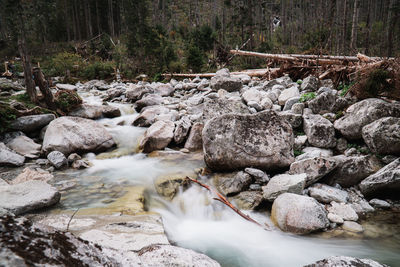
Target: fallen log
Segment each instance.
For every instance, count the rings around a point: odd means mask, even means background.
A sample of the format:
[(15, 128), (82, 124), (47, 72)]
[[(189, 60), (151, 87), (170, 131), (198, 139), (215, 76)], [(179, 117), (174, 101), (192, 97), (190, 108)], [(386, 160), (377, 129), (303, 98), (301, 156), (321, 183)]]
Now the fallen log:
[(269, 226), (266, 224), (265, 223), (265, 227), (250, 217), (250, 216), (243, 213), (237, 208), (232, 204), (221, 194), (215, 190), (214, 190), (209, 186), (200, 182), (200, 181), (191, 178), (187, 176), (186, 179), (199, 185), (206, 189), (217, 196), (212, 199), (219, 201), (224, 204), (230, 208), (243, 218), (251, 222), (256, 224), (261, 227), (266, 228), (264, 229), (269, 230)]
[[(217, 73), (165, 73), (161, 75), (166, 78), (170, 78), (174, 77), (181, 78), (197, 78), (195, 77), (204, 78), (210, 78), (214, 77)], [(252, 69), (241, 71), (234, 72), (230, 72), (231, 75), (238, 75), (245, 74), (250, 76), (251, 77), (262, 77), (271, 72), (278, 70), (280, 68), (274, 68), (270, 69)]]

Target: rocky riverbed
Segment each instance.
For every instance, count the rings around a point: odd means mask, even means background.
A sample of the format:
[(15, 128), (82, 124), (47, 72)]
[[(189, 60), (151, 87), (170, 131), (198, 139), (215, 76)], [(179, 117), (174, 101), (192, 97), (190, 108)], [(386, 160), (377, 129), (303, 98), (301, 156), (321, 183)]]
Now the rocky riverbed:
[[(17, 118), (10, 126), (11, 130), (0, 137), (0, 210), (1, 218), (0, 237), (1, 253), (7, 260), (4, 265), (66, 264), (71, 258), (79, 264), (121, 266), (223, 266), (301, 266), (316, 262), (314, 266), (385, 266), (376, 262), (343, 256), (370, 257), (394, 267), (399, 262), (400, 240), (399, 218), (400, 164), (400, 103), (378, 99), (359, 100), (334, 89), (331, 81), (308, 77), (302, 81), (293, 81), (287, 76), (267, 81), (243, 75), (233, 76), (224, 68), (213, 79), (173, 80), (167, 83), (132, 83), (93, 81), (71, 85), (56, 84), (58, 88), (77, 91), (84, 100), (82, 105), (65, 116), (57, 118), (52, 114), (34, 115)], [(220, 203), (213, 200), (208, 193), (184, 180), (187, 175), (214, 187), (242, 210), (270, 229), (266, 230), (245, 221)], [(269, 246), (269, 260), (260, 256), (264, 242), (280, 242), (291, 251), (316, 250), (308, 256), (293, 255), (293, 261), (280, 259), (284, 255)], [(242, 248), (221, 243), (232, 254), (219, 252), (217, 236), (231, 236), (235, 227), (250, 238), (260, 239), (252, 247), (247, 237), (237, 236), (229, 242), (242, 242)], [(29, 242), (42, 244), (41, 249), (59, 252), (35, 257), (36, 249), (21, 251)], [(391, 240), (385, 256), (374, 254), (382, 237)], [(23, 88), (11, 83), (2, 94), (19, 94)], [(368, 248), (350, 245), (355, 239), (372, 245)], [(336, 240), (333, 249), (320, 240)], [(10, 230), (20, 234), (21, 239), (7, 235)], [(202, 238), (211, 233), (212, 244)], [(239, 251), (244, 251), (253, 257), (248, 259)], [(301, 236), (295, 238), (285, 233)]]

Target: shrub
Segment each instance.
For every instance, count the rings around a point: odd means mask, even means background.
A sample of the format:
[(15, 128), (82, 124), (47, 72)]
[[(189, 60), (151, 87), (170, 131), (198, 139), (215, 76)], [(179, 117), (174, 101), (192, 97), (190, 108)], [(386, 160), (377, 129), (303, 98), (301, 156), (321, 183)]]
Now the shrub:
[(113, 77), (115, 72), (115, 63), (113, 62), (108, 62), (96, 61), (84, 67), (83, 71), (81, 72), (81, 76), (84, 78), (89, 80), (94, 79), (105, 79)]
[(58, 108), (62, 111), (67, 113), (71, 111), (77, 107), (82, 104), (82, 100), (79, 95), (75, 91), (69, 90), (59, 90), (55, 95), (55, 102)]
[(17, 118), (15, 112), (8, 104), (0, 103), (0, 133), (6, 132), (11, 122)]
[(72, 74), (76, 74), (79, 70), (83, 64), (83, 61), (81, 57), (77, 54), (66, 52), (61, 52), (63, 53), (58, 53), (55, 57), (49, 60), (43, 67), (44, 71), (47, 76), (62, 76), (66, 75), (68, 71)]
[(299, 102), (305, 102), (315, 98), (316, 96), (317, 95), (313, 92), (308, 92), (310, 93), (306, 93), (302, 95), (301, 96)]
[(186, 63), (188, 67), (188, 68), (192, 69), (192, 71), (196, 72), (200, 72), (204, 64), (205, 59), (205, 55), (204, 54), (199, 47), (198, 47), (194, 45), (190, 45), (187, 51), (186, 59)]

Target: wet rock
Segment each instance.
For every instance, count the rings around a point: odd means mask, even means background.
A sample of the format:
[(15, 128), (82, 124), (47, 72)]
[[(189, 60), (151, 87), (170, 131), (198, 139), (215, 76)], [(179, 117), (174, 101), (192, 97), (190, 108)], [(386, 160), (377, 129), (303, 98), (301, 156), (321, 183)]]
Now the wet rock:
[(280, 174), (282, 175), (277, 175), (271, 178), (267, 185), (262, 187), (263, 193), (263, 197), (268, 200), (271, 201), (275, 200), (278, 196), (284, 193), (302, 194), (304, 189), (307, 176), (306, 174), (291, 175), (285, 174)]
[(309, 188), (309, 195), (314, 198), (320, 202), (329, 204), (333, 201), (341, 203), (347, 203), (349, 198), (348, 193), (345, 191), (337, 188), (322, 184), (316, 184)]
[(155, 187), (158, 194), (165, 197), (169, 199), (173, 199), (176, 194), (179, 190), (180, 186), (185, 182), (185, 177), (179, 176), (175, 177), (164, 177), (158, 178), (155, 182)]
[(391, 207), (391, 204), (388, 202), (384, 200), (374, 198), (369, 201), (370, 204), (376, 208), (385, 209), (387, 209)]
[(49, 159), (50, 164), (54, 166), (57, 169), (59, 169), (63, 167), (68, 165), (68, 161), (64, 154), (58, 151), (51, 151), (47, 156), (48, 161)]
[(190, 117), (185, 116), (180, 119), (180, 120), (175, 122), (174, 139), (174, 140), (176, 144), (180, 144), (184, 142), (185, 141), (188, 134), (191, 126), (191, 122), (189, 118)]
[(157, 121), (147, 129), (141, 142), (139, 148), (143, 150), (144, 153), (149, 153), (155, 150), (159, 150), (163, 149), (168, 146), (168, 145), (172, 140), (174, 136), (174, 132), (175, 124), (170, 121)]
[(151, 86), (147, 85), (131, 84), (125, 93), (127, 100), (131, 102), (135, 102), (141, 99), (144, 95), (153, 93), (154, 91), (154, 90)]
[(102, 112), (103, 116), (107, 118), (113, 118), (121, 116), (121, 112), (119, 108), (109, 105), (105, 105), (101, 107), (103, 108)]
[(351, 203), (352, 207), (356, 212), (359, 216), (363, 216), (375, 210), (368, 202), (360, 191), (354, 188), (351, 188), (346, 191), (349, 193), (349, 203)]
[(281, 168), (289, 166), (294, 160), (293, 153), (293, 147), (294, 139), (291, 126), (282, 118), (273, 111), (265, 111), (252, 115), (247, 115), (229, 114), (214, 118), (207, 122), (203, 130), (203, 148), (205, 161), (208, 167), (214, 170), (230, 170), (241, 169), (247, 167), (253, 167), (266, 170)]
[(327, 209), (329, 213), (335, 214), (341, 217), (343, 220), (348, 221), (357, 221), (359, 217), (358, 216), (356, 212), (352, 207), (350, 204), (341, 203), (333, 202), (335, 201), (331, 202), (331, 206), (328, 206)]
[(242, 87), (242, 82), (240, 78), (235, 77), (231, 77), (228, 70), (228, 72), (221, 73), (217, 72), (215, 76), (211, 78), (210, 82), (210, 86), (214, 91), (218, 91), (219, 89), (223, 89), (229, 92), (239, 91)]
[(308, 115), (303, 117), (304, 131), (306, 133), (308, 142), (313, 146), (323, 148), (331, 148), (336, 146), (335, 130), (332, 123), (326, 119), (319, 115)]
[(367, 125), (362, 128), (362, 135), (365, 142), (368, 146), (371, 151), (380, 155), (395, 154), (400, 155), (400, 118), (390, 117), (386, 117), (373, 122)]
[(55, 119), (55, 118), (54, 114), (44, 114), (40, 115), (36, 115), (24, 116), (18, 118), (10, 124), (10, 129), (16, 130), (17, 131), (21, 131), (25, 133), (29, 133), (34, 132), (39, 130), (50, 123), (51, 121)]
[(398, 196), (400, 189), (400, 158), (387, 165), (374, 174), (371, 175), (364, 179), (360, 184), (360, 189), (363, 194), (368, 197), (381, 196)]
[(307, 173), (306, 183), (306, 187), (314, 183), (327, 174), (336, 168), (337, 164), (334, 159), (327, 158), (315, 157), (316, 158), (311, 158), (293, 162), (290, 166), (289, 174), (296, 174)]
[(228, 196), (229, 195), (235, 194), (240, 192), (246, 190), (251, 183), (252, 182), (252, 178), (249, 174), (242, 171), (241, 171), (237, 173), (233, 177), (223, 178), (221, 180), (219, 185), (219, 189), (223, 194)]
[(184, 147), (190, 151), (194, 151), (202, 149), (203, 145), (202, 140), (202, 133), (204, 126), (202, 123), (195, 123), (191, 128), (189, 135), (185, 144)]
[(255, 182), (256, 183), (260, 184), (264, 184), (268, 182), (270, 178), (269, 177), (264, 171), (254, 168), (245, 168), (244, 171), (249, 174), (254, 178)]
[(73, 164), (72, 163), (77, 160), (81, 160), (82, 159), (80, 155), (76, 153), (73, 153), (69, 155), (67, 159), (69, 164)]
[(42, 148), (43, 152), (47, 154), (53, 151), (59, 151), (66, 155), (68, 155), (74, 152), (100, 152), (112, 147), (115, 143), (112, 137), (101, 124), (92, 120), (76, 117), (71, 117), (65, 116), (52, 121), (49, 125), (44, 137)]
[(136, 109), (140, 112), (144, 107), (151, 106), (155, 106), (159, 105), (163, 102), (163, 98), (159, 95), (155, 94), (149, 94), (142, 98), (142, 99), (135, 102), (136, 106)]
[(28, 167), (23, 170), (17, 177), (12, 180), (11, 180), (10, 184), (17, 184), (22, 183), (33, 180), (47, 182), (55, 178), (54, 177), (54, 176), (47, 171), (41, 169), (35, 170)]
[(277, 197), (272, 206), (271, 217), (272, 220), (281, 230), (299, 234), (304, 234), (323, 229), (329, 226), (329, 221), (325, 210), (321, 204), (320, 204), (313, 198), (290, 193), (285, 193)]
[(319, 79), (316, 77), (311, 75), (307, 77), (302, 81), (300, 88), (301, 86), (301, 91), (313, 91), (313, 92), (318, 90), (320, 83)]
[(323, 114), (336, 111), (335, 107), (336, 101), (336, 95), (331, 91), (327, 92), (324, 92), (317, 96), (313, 99), (309, 101), (308, 102), (308, 107), (316, 114)]
[(234, 199), (237, 204), (239, 209), (252, 210), (256, 209), (261, 203), (263, 199), (263, 195), (261, 191), (243, 191), (238, 194), (238, 195), (234, 197)]
[(79, 117), (89, 119), (97, 119), (102, 117), (103, 113), (103, 107), (101, 106), (96, 105), (82, 104), (76, 109), (75, 109), (68, 114), (70, 116), (75, 117)]
[(381, 118), (386, 117), (400, 117), (400, 104), (389, 103), (384, 100), (373, 98), (363, 100), (352, 105), (346, 110), (345, 116), (335, 121), (334, 126), (342, 135), (351, 140), (356, 139), (360, 139), (362, 136), (362, 128), (367, 125)]
[(68, 84), (63, 84), (57, 83), (59, 84), (56, 84), (57, 89), (62, 90), (72, 90), (76, 91), (77, 89), (78, 88), (74, 85)]
[(295, 97), (299, 97), (300, 95), (299, 91), (297, 86), (293, 86), (289, 88), (282, 91), (278, 98), (278, 101), (279, 105), (283, 106), (288, 100)]
[(204, 103), (204, 108), (203, 115), (204, 121), (206, 121), (219, 116), (230, 113), (245, 114), (249, 114), (249, 111), (246, 106), (243, 102), (239, 100), (235, 100), (224, 98), (218, 98), (216, 99), (207, 99)]
[(90, 167), (90, 163), (88, 161), (84, 160), (75, 160), (71, 165), (72, 168), (77, 169), (83, 169), (88, 168)]
[(159, 83), (154, 86), (154, 93), (159, 95), (162, 96), (171, 96), (174, 92), (174, 87), (172, 85), (168, 84)]
[(0, 78), (0, 91), (9, 91), (13, 90), (14, 91), (19, 91), (24, 90), (26, 89), (17, 82), (14, 82), (11, 80), (4, 78)]
[(357, 184), (364, 179), (370, 175), (378, 171), (382, 166), (379, 160), (374, 156), (369, 155), (365, 156), (359, 156), (347, 157), (343, 155), (339, 155), (332, 158), (336, 160), (338, 166), (323, 179), (329, 184), (333, 185), (337, 183), (344, 187), (349, 187)]
[(25, 158), (25, 157), (20, 155), (14, 151), (8, 148), (4, 143), (0, 142), (0, 166), (21, 166), (24, 164)]
[(325, 149), (313, 147), (307, 147), (302, 150), (303, 154), (300, 155), (296, 157), (296, 161), (304, 160), (305, 159), (319, 157), (328, 158), (333, 156), (333, 151), (329, 149)]
[(153, 107), (149, 107), (142, 110), (138, 117), (137, 116), (133, 122), (134, 127), (135, 126), (144, 127), (148, 127), (153, 124), (156, 120), (157, 116), (163, 114), (167, 114), (169, 111), (169, 109), (165, 107), (161, 106), (151, 106)]
[(59, 202), (60, 198), (60, 193), (56, 189), (45, 182), (35, 180), (31, 180), (26, 182), (13, 185), (5, 186), (0, 186), (0, 207), (9, 211), (16, 215), (22, 214), (30, 211), (39, 209), (51, 206)]
[(108, 89), (106, 93), (107, 93), (106, 101), (107, 100), (111, 100), (115, 98), (120, 97), (123, 93), (124, 95), (125, 90), (121, 88), (111, 88), (109, 89)]
[(10, 149), (27, 158), (34, 159), (38, 158), (40, 156), (41, 152), (41, 145), (36, 143), (30, 138), (24, 135), (21, 135), (14, 138), (5, 144), (10, 148)]
[(353, 221), (344, 221), (343, 225), (342, 226), (343, 230), (350, 231), (350, 232), (359, 233), (364, 231), (363, 227), (359, 224)]
[(388, 266), (369, 259), (360, 259), (351, 257), (343, 256), (333, 256), (316, 262), (312, 264), (304, 266), (305, 267), (362, 267), (388, 267)]
[(343, 224), (344, 222), (343, 218), (340, 216), (336, 214), (330, 213), (328, 213), (327, 217), (329, 220), (330, 221), (337, 224)]

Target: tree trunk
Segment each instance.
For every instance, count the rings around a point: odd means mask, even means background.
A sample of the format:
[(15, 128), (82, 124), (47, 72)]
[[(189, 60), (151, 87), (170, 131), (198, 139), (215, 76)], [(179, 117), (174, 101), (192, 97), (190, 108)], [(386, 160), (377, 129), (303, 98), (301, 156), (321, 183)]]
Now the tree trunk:
[(347, 44), (346, 40), (347, 36), (347, 0), (344, 0), (344, 4), (343, 18), (344, 16), (343, 23), (342, 41), (342, 53), (345, 55), (347, 52)]
[(18, 47), (21, 59), (22, 59), (24, 72), (25, 84), (27, 93), (32, 103), (37, 103), (37, 97), (36, 90), (34, 82), (32, 78), (32, 69), (29, 55), (26, 47), (25, 34), (24, 25), (22, 25), (18, 39)]
[(44, 75), (39, 67), (37, 67), (33, 69), (33, 74), (36, 85), (38, 86), (44, 98), (44, 100), (48, 108), (52, 110), (56, 110), (56, 104), (55, 104), (53, 95), (50, 89), (49, 88), (48, 83), (45, 79)]
[(393, 13), (392, 9), (393, 9), (394, 0), (390, 0), (388, 13), (387, 30), (386, 34), (387, 38), (387, 56), (390, 57), (392, 53), (393, 45), (393, 28), (395, 25), (395, 19), (393, 19)]
[(357, 37), (358, 23), (359, 5), (359, 0), (354, 0), (354, 6), (352, 22), (351, 42), (351, 48), (353, 51), (354, 53), (354, 50), (357, 50)]

